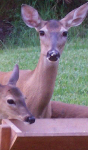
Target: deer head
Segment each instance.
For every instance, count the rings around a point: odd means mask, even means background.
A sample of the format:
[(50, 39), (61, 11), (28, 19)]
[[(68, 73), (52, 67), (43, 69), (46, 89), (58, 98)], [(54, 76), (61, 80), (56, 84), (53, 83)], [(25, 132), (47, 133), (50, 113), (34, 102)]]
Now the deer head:
[(6, 118), (11, 119), (17, 119), (31, 123), (34, 123), (35, 122), (35, 118), (34, 117), (29, 111), (27, 108), (25, 101), (25, 97), (24, 96), (21, 92), (16, 86), (17, 80), (18, 82), (19, 74), (19, 69), (18, 65), (15, 65), (14, 69), (10, 78), (7, 85), (0, 85), (0, 119)]
[(77, 26), (81, 24), (85, 18), (88, 12), (88, 2), (83, 5), (67, 14), (63, 19), (59, 20), (50, 20), (48, 21), (42, 20), (36, 9), (35, 9), (32, 7), (25, 4), (23, 4), (21, 8), (21, 12), (23, 20), (27, 26), (31, 28), (35, 28), (39, 33), (41, 46), (41, 52), (47, 59), (48, 60), (52, 62), (56, 62), (59, 58), (62, 53), (64, 46), (67, 40), (67, 38), (68, 30), (72, 27)]

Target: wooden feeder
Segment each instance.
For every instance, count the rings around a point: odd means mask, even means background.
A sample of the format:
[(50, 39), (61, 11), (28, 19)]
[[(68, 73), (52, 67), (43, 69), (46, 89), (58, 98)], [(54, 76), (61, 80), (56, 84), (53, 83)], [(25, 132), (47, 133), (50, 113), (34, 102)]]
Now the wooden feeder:
[(84, 119), (36, 119), (36, 121), (35, 123), (30, 125), (31, 124), (24, 123), (20, 121), (16, 120), (8, 120), (6, 119), (2, 120), (2, 124), (0, 126), (0, 150), (88, 150), (88, 119), (86, 118)]

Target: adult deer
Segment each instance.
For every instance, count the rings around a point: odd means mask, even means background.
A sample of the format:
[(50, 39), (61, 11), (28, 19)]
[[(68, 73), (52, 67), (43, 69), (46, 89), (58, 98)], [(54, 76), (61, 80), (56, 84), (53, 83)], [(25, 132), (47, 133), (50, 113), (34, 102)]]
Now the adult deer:
[(16, 86), (16, 82), (18, 81), (19, 75), (19, 69), (18, 65), (16, 65), (8, 82), (7, 85), (1, 85), (0, 83), (0, 119), (6, 118), (11, 119), (11, 118), (14, 119), (18, 119), (26, 122), (33, 123), (35, 122), (35, 118), (33, 116), (29, 111), (27, 107), (25, 102), (25, 98), (21, 92)]
[[(55, 111), (57, 112), (56, 108), (59, 110), (60, 104), (58, 101), (58, 107), (59, 108), (55, 107), (55, 104), (57, 107), (57, 103), (49, 101), (51, 99), (53, 92), (56, 78), (59, 60), (61, 54), (62, 54), (64, 46), (67, 40), (67, 35), (68, 31), (71, 27), (80, 25), (82, 23), (86, 16), (88, 11), (88, 1), (87, 3), (74, 10), (67, 15), (62, 19), (58, 21), (59, 20), (54, 20), (46, 21), (42, 20), (37, 11), (33, 7), (26, 5), (27, 4), (22, 5), (21, 11), (22, 17), (24, 21), (28, 27), (35, 28), (39, 34), (40, 38), (41, 50), (39, 61), (36, 68), (33, 71), (29, 70), (20, 70), (20, 77), (17, 85), (27, 98), (26, 103), (28, 107), (33, 114), (34, 115), (39, 118), (44, 117), (48, 118), (49, 117), (54, 116), (52, 117), (56, 116)], [(5, 73), (7, 72), (0, 72), (0, 82), (3, 83), (7, 83), (11, 72)], [(80, 106), (76, 109), (78, 110), (78, 108), (80, 109)], [(62, 110), (61, 112), (61, 117), (62, 115)], [(54, 103), (54, 105), (50, 105), (53, 104)]]

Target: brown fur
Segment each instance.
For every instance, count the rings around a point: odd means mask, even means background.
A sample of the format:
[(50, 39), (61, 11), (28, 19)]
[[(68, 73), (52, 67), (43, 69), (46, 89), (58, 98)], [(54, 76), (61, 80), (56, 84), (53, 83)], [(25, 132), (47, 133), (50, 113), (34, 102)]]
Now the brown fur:
[[(32, 115), (29, 111), (27, 107), (25, 102), (25, 98), (23, 94), (21, 92), (16, 86), (16, 82), (18, 81), (19, 75), (19, 69), (17, 65), (14, 68), (13, 72), (12, 73), (10, 78), (9, 76), (9, 79), (6, 85), (0, 85), (0, 119), (4, 119), (2, 118), (7, 119), (5, 118), (14, 119), (18, 119), (24, 121), (25, 121), (26, 116), (27, 117), (31, 118), (29, 117), (32, 117)], [(14, 103), (11, 104), (7, 102), (10, 100), (12, 100)]]
[(62, 103), (64, 102), (51, 101), (52, 115), (51, 117), (54, 118), (88, 118), (88, 107), (86, 106), (84, 106), (72, 104)]
[[(17, 85), (27, 98), (26, 103), (28, 107), (33, 114), (34, 115), (39, 118), (45, 118), (43, 117), (50, 118), (51, 116), (55, 117), (57, 116), (58, 117), (57, 113), (60, 107), (60, 104), (63, 105), (60, 103), (58, 101), (58, 106), (57, 103), (56, 103), (50, 102), (53, 92), (56, 78), (59, 60), (59, 59), (55, 62), (49, 61), (47, 58), (47, 52), (51, 50), (52, 49), (54, 49), (58, 51), (60, 55), (62, 54), (64, 46), (66, 42), (67, 38), (63, 36), (63, 32), (68, 30), (70, 27), (77, 26), (82, 23), (87, 14), (88, 10), (88, 1), (87, 3), (69, 13), (68, 15), (59, 21), (54, 20), (46, 21), (42, 20), (37, 11), (38, 10), (36, 10), (30, 6), (24, 4), (22, 7), (21, 14), (22, 12), (22, 17), (27, 26), (34, 28), (39, 32), (40, 31), (44, 31), (44, 36), (40, 36), (41, 51), (39, 61), (36, 68), (32, 71), (28, 70), (20, 70), (20, 77)], [(0, 72), (0, 83), (4, 84), (8, 82), (9, 76), (10, 76), (11, 72), (6, 73)], [(67, 103), (66, 105), (65, 103), (63, 108), (65, 109), (65, 105), (67, 111)], [(70, 118), (70, 106), (68, 112)], [(77, 112), (80, 107), (79, 105), (77, 108)], [(85, 110), (83, 106), (83, 110), (87, 111)], [(65, 111), (64, 111), (65, 113), (67, 112)], [(68, 105), (71, 106), (73, 105)], [(56, 109), (56, 114), (55, 112)], [(55, 106), (56, 104), (56, 108)]]

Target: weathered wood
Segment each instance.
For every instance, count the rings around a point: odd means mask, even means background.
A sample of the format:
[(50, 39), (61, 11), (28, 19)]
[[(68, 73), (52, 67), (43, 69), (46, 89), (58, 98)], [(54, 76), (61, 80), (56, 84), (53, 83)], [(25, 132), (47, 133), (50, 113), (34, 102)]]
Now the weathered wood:
[[(5, 123), (5, 125), (9, 125), (11, 128), (12, 133), (11, 131), (10, 144), (10, 148), (16, 140), (17, 136), (17, 133), (23, 132), (21, 130), (17, 128), (17, 126), (13, 124), (10, 120), (6, 119), (3, 119), (2, 122), (3, 126)], [(18, 122), (19, 122), (19, 121), (18, 120)]]
[(39, 137), (35, 137), (35, 136), (33, 137), (18, 137), (13, 146), (11, 149), (12, 150), (88, 150), (88, 137), (86, 136), (82, 137), (84, 136), (53, 136), (55, 137), (50, 136), (44, 137), (45, 136)]
[(13, 132), (16, 134), (14, 140), (15, 138), (14, 142), (12, 142), (10, 150), (49, 150), (88, 150), (88, 119), (86, 118), (84, 119), (36, 119), (36, 121), (35, 123), (31, 125), (17, 120), (13, 120), (9, 121), (8, 120), (4, 120), (3, 123), (8, 124), (12, 129), (12, 134)]
[[(11, 128), (12, 129), (17, 133), (23, 132), (18, 128), (18, 127), (9, 120), (7, 119), (3, 119), (2, 122), (2, 124), (8, 124)], [(24, 123), (18, 120), (14, 119), (12, 121), (16, 123), (17, 122), (23, 123), (24, 125)]]
[(10, 146), (10, 142), (11, 132), (11, 127), (8, 125), (0, 125), (0, 150), (9, 150)]

